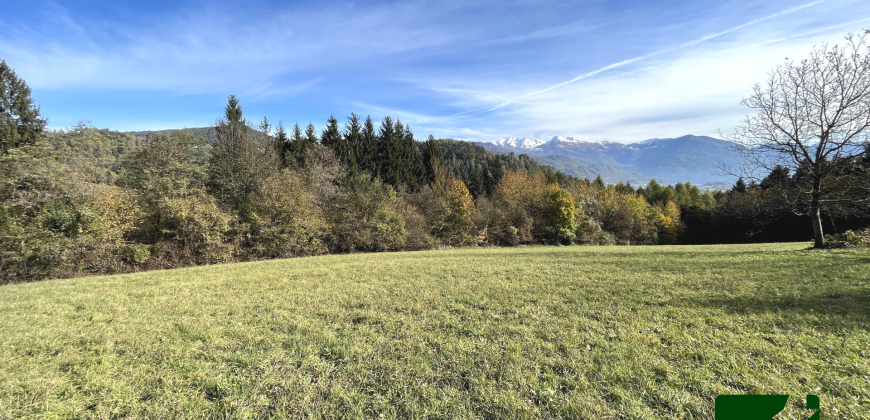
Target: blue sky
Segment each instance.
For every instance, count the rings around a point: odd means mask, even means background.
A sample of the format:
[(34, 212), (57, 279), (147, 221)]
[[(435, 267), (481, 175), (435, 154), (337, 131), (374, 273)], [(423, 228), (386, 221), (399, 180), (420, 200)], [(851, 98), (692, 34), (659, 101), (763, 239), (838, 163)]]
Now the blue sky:
[(691, 134), (713, 136), (732, 129), (747, 111), (738, 102), (784, 58), (801, 59), (815, 44), (841, 42), (845, 34), (870, 28), (870, 2), (865, 0), (777, 1), (634, 1), (540, 0), (510, 1), (220, 2), (148, 1), (136, 6), (129, 2), (42, 2), (6, 0), (0, 13), (0, 56), (33, 88), (33, 96), (54, 130), (84, 121), (117, 131), (209, 126), (222, 114), (228, 94), (238, 95), (248, 120), (267, 118), (276, 123), (322, 126), (330, 114), (343, 121), (352, 111), (379, 120), (386, 114), (410, 124), (419, 139), (429, 135), (487, 142), (507, 136), (548, 138), (555, 135), (626, 142)]

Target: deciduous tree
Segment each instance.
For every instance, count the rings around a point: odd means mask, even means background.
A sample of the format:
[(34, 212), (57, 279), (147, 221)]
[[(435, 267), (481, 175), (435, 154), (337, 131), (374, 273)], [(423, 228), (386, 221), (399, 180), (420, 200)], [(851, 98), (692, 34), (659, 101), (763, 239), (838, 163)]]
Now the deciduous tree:
[(746, 159), (746, 165), (739, 171), (752, 180), (760, 172), (768, 173), (779, 166), (798, 176), (794, 185), (779, 189), (783, 202), (793, 212), (810, 216), (814, 234), (814, 247), (822, 247), (824, 243), (821, 217), (823, 213), (840, 214), (866, 210), (870, 201), (870, 188), (865, 171), (856, 171), (854, 167), (864, 145), (870, 138), (870, 53), (868, 49), (869, 32), (862, 35), (849, 35), (843, 45), (823, 45), (813, 48), (808, 57), (800, 62), (786, 61), (771, 72), (764, 85), (756, 84), (750, 97), (743, 99), (742, 104), (757, 112), (747, 116), (733, 134), (725, 137), (738, 143), (737, 149)]

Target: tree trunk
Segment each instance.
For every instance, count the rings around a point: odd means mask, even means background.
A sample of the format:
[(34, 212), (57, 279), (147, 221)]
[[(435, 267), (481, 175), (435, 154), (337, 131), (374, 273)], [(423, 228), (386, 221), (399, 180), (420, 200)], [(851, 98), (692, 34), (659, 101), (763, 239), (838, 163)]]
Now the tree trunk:
[(824, 245), (824, 241), (823, 230), (821, 221), (819, 205), (815, 201), (812, 205), (811, 213), (810, 214), (812, 222), (814, 237), (814, 248), (822, 248)]
[(824, 245), (824, 239), (820, 213), (820, 200), (821, 196), (820, 192), (821, 188), (821, 178), (817, 169), (814, 173), (813, 186), (811, 195), (810, 210), (810, 214), (812, 222), (814, 237), (814, 248), (822, 248)]

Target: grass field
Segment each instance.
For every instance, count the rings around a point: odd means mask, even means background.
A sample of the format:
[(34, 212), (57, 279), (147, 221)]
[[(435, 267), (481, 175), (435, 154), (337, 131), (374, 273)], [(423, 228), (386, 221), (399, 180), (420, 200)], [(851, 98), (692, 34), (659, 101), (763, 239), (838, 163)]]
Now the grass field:
[(712, 418), (715, 395), (729, 393), (792, 394), (784, 418), (808, 418), (812, 411), (803, 410), (805, 394), (820, 395), (823, 419), (870, 418), (870, 251), (805, 251), (806, 243), (731, 246), (504, 248), (328, 256), (0, 286), (0, 418), (275, 418), (294, 417), (317, 418)]

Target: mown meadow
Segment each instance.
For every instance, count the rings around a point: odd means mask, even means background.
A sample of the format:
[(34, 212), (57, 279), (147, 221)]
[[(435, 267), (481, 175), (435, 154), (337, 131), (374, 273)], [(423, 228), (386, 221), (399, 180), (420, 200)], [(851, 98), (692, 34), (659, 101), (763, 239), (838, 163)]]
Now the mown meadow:
[(750, 393), (791, 394), (784, 418), (808, 418), (812, 411), (803, 410), (805, 394), (820, 395), (822, 418), (866, 419), (870, 409), (870, 252), (861, 249), (806, 251), (807, 243), (781, 244), (711, 246), (490, 248), (321, 256), (0, 286), (0, 418), (712, 418), (716, 395)]

